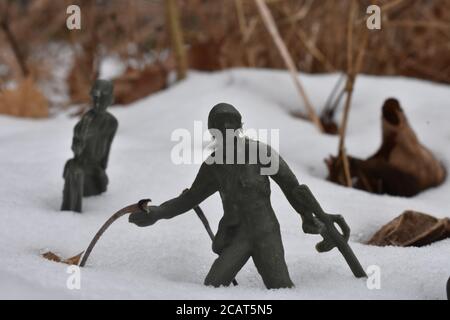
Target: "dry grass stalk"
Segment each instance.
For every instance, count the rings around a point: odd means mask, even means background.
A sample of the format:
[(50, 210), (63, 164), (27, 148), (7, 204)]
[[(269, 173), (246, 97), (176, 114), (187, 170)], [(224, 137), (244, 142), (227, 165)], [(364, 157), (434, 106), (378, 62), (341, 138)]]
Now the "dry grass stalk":
[(356, 77), (361, 68), (368, 40), (368, 31), (363, 27), (363, 38), (361, 42), (357, 56), (356, 62), (354, 62), (353, 55), (353, 29), (357, 7), (356, 0), (352, 0), (350, 10), (348, 23), (347, 59), (347, 80), (345, 88), (346, 94), (346, 98), (342, 121), (339, 133), (339, 145), (338, 154), (341, 159), (343, 167), (346, 184), (350, 188), (352, 185), (351, 175), (349, 161), (346, 152), (345, 141), (352, 98)]
[(307, 109), (309, 118), (316, 126), (322, 133), (323, 130), (322, 125), (319, 118), (316, 113), (298, 77), (298, 71), (286, 46), (280, 35), (273, 18), (264, 0), (255, 0), (263, 21), (272, 37), (290, 73), (298, 92), (303, 100)]
[[(321, 52), (321, 50), (317, 48), (316, 43), (316, 41), (313, 41), (309, 40), (307, 35), (302, 29), (298, 29), (297, 35), (300, 40), (311, 54), (311, 57), (314, 57), (317, 61), (321, 63), (328, 73), (329, 72), (333, 72), (336, 70), (335, 68), (325, 55)], [(314, 40), (318, 40), (316, 36)]]
[(356, 77), (361, 67), (367, 44), (368, 38), (368, 32), (364, 32), (363, 39), (360, 47), (355, 65), (347, 76), (347, 81), (345, 89), (346, 93), (346, 98), (343, 117), (342, 123), (340, 128), (339, 147), (339, 155), (342, 161), (346, 184), (348, 187), (352, 187), (352, 182), (349, 161), (346, 152), (345, 143), (346, 131), (348, 123), (348, 119), (351, 106), (351, 102), (354, 88), (354, 84), (356, 80)]
[(166, 13), (168, 29), (169, 29), (172, 46), (173, 51), (175, 56), (177, 72), (177, 76), (178, 80), (185, 79), (187, 72), (187, 59), (186, 52), (184, 47), (184, 43), (182, 29), (180, 23), (179, 13), (177, 4), (175, 0), (165, 0), (166, 8)]
[(347, 80), (345, 90), (347, 94), (345, 104), (342, 120), (339, 133), (339, 142), (338, 155), (342, 161), (344, 173), (346, 184), (350, 188), (352, 185), (351, 176), (350, 172), (348, 159), (346, 154), (345, 143), (345, 139), (348, 119), (351, 103), (354, 81), (355, 73), (354, 75), (353, 58), (353, 26), (355, 17), (356, 5), (356, 0), (352, 0), (350, 8), (347, 30)]

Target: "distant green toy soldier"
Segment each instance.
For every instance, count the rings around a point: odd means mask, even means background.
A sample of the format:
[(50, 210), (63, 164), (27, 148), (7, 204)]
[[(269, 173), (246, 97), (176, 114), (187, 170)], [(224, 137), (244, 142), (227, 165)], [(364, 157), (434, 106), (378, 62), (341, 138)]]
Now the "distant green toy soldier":
[(106, 111), (107, 107), (113, 103), (113, 85), (110, 81), (102, 80), (97, 80), (94, 84), (91, 90), (91, 94), (93, 105), (92, 109), (87, 112), (75, 126), (72, 147), (74, 154), (74, 158), (67, 161), (64, 170), (63, 176), (65, 180), (61, 210), (82, 212), (82, 197), (97, 195), (106, 191), (108, 182), (106, 171), (111, 145), (118, 127), (118, 122), (115, 117)]

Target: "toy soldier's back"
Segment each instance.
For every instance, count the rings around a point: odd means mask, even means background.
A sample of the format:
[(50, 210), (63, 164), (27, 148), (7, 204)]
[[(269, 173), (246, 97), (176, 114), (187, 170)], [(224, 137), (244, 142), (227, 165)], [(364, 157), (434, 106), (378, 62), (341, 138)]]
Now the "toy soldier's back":
[(107, 107), (113, 103), (113, 86), (111, 82), (103, 80), (97, 80), (92, 87), (91, 94), (93, 106), (82, 118), (75, 126), (72, 144), (72, 149), (74, 153), (74, 158), (67, 161), (64, 170), (63, 176), (65, 180), (61, 210), (69, 210), (79, 212), (82, 210), (82, 197), (97, 195), (106, 191), (108, 182), (108, 178), (106, 172), (110, 149), (113, 139), (118, 127), (118, 123), (114, 116), (106, 111)]

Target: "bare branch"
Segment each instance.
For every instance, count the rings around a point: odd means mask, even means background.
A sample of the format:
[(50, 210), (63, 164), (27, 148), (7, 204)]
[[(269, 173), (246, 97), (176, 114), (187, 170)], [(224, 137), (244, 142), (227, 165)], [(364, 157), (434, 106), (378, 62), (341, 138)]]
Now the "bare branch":
[(322, 125), (313, 107), (298, 77), (299, 73), (287, 48), (280, 35), (272, 15), (264, 0), (255, 0), (263, 21), (272, 37), (290, 73), (299, 94), (303, 100), (305, 104), (306, 108), (308, 112), (309, 118), (316, 126), (322, 133), (323, 131)]

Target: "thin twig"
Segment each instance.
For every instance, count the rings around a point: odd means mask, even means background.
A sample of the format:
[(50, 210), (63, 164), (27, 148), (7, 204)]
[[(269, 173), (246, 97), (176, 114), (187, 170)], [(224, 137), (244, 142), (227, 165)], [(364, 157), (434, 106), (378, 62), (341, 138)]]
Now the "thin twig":
[[(293, 15), (286, 14), (289, 16), (284, 20), (290, 22), (292, 31), (292, 33), (297, 36), (300, 41), (309, 53), (310, 54), (306, 59), (310, 67), (314, 58), (323, 65), (324, 69), (329, 72), (334, 72), (336, 69), (331, 62), (320, 49), (316, 45), (321, 25), (319, 22), (315, 22), (312, 26), (312, 37), (308, 37), (308, 36), (301, 26), (299, 26), (297, 22), (302, 19), (293, 18)], [(309, 1), (295, 15), (302, 14), (302, 17), (308, 13), (311, 8), (312, 2), (313, 1)]]
[(305, 104), (306, 108), (308, 112), (309, 118), (316, 126), (323, 133), (323, 128), (319, 118), (316, 113), (298, 77), (298, 71), (288, 50), (280, 35), (272, 15), (264, 0), (255, 0), (256, 3), (262, 18), (265, 25), (272, 37), (287, 67), (290, 73), (299, 94), (303, 100)]
[(439, 21), (424, 21), (402, 20), (398, 20), (394, 21), (390, 20), (388, 20), (384, 22), (384, 26), (389, 27), (394, 27), (415, 28), (426, 28), (435, 29), (446, 30), (446, 31), (450, 30), (450, 24), (448, 23), (443, 22)]
[(236, 0), (234, 1), (237, 14), (238, 21), (239, 25), (240, 33), (241, 31), (242, 38), (244, 38), (246, 33), (247, 27), (247, 25), (243, 8), (242, 0)]
[(166, 8), (167, 27), (168, 27), (170, 33), (173, 51), (174, 51), (177, 68), (177, 79), (180, 80), (184, 79), (186, 77), (187, 69), (187, 59), (186, 52), (184, 46), (183, 34), (180, 23), (178, 6), (175, 0), (165, 0)]
[(383, 5), (380, 7), (381, 11), (381, 12), (385, 13), (396, 7), (404, 2), (406, 0), (396, 0), (392, 1)]
[(363, 39), (360, 46), (355, 64), (352, 68), (350, 73), (347, 78), (346, 91), (347, 93), (345, 105), (344, 112), (340, 133), (339, 154), (341, 158), (343, 166), (346, 183), (348, 187), (352, 187), (351, 175), (349, 163), (348, 158), (346, 152), (345, 143), (346, 131), (348, 122), (348, 118), (351, 106), (351, 101), (353, 93), (354, 85), (357, 75), (361, 68), (367, 44), (368, 38), (368, 32), (364, 32)]
[[(324, 114), (329, 114), (331, 117), (335, 112), (335, 110), (339, 101), (340, 101), (342, 93), (343, 92), (345, 88), (340, 90), (342, 83), (345, 79), (345, 75), (344, 74), (340, 74), (340, 75), (328, 97), (325, 104), (323, 111)], [(336, 100), (336, 95), (339, 90), (339, 93)]]
[[(322, 53), (320, 49), (318, 49), (314, 41), (309, 40), (306, 34), (302, 29), (298, 28), (297, 34), (300, 40), (305, 47), (314, 58), (321, 63), (328, 72), (333, 72), (336, 70), (335, 68), (325, 55)], [(317, 36), (316, 39), (317, 41)]]
[(253, 67), (254, 65), (252, 57), (248, 47), (246, 45), (250, 38), (253, 32), (256, 25), (257, 19), (252, 19), (248, 25), (244, 11), (242, 0), (236, 0), (234, 1), (241, 35), (241, 41), (245, 51), (246, 58), (250, 67)]
[(80, 267), (84, 267), (86, 263), (88, 258), (94, 247), (102, 235), (114, 221), (127, 214), (133, 213), (134, 212), (138, 212), (141, 210), (139, 204), (137, 203), (125, 207), (118, 211), (109, 218), (102, 226), (95, 235), (94, 237), (87, 248), (84, 252), (83, 256), (79, 265)]
[[(314, 1), (315, 0), (308, 0), (304, 6), (294, 14), (289, 17), (288, 17), (287, 21), (291, 23), (295, 23), (299, 21), (304, 19), (308, 14), (311, 8)], [(284, 21), (280, 22), (283, 23)]]
[(347, 93), (342, 122), (340, 129), (338, 155), (342, 161), (344, 172), (345, 180), (348, 187), (352, 187), (351, 175), (350, 173), (348, 159), (346, 154), (345, 145), (345, 139), (349, 113), (350, 109), (353, 89), (354, 80), (353, 67), (353, 25), (355, 17), (356, 1), (352, 0), (350, 8), (347, 30), (347, 76), (346, 91)]

